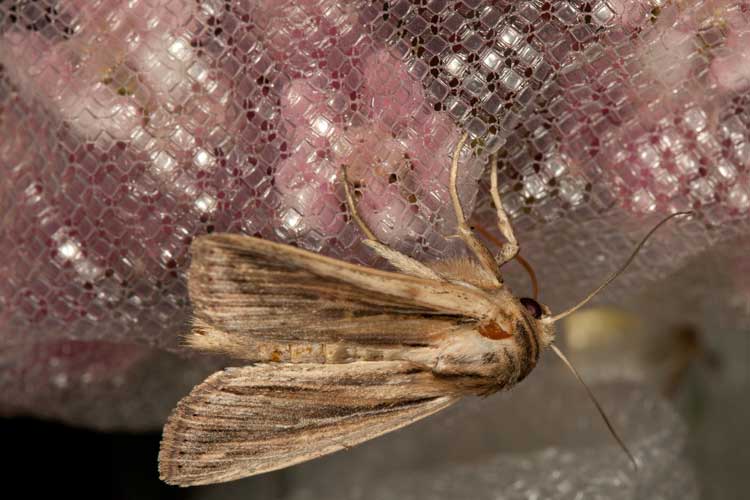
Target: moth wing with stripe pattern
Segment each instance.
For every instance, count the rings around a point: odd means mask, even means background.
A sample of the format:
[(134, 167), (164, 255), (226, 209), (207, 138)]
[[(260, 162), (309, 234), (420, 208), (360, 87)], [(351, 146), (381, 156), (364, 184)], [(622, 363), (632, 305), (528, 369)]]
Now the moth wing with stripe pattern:
[[(219, 352), (250, 361), (317, 362), (358, 360), (364, 348), (378, 360), (378, 352), (418, 346), (433, 347), (458, 329), (465, 329), (494, 306), (488, 295), (478, 288), (355, 265), (290, 246), (242, 235), (218, 234), (199, 238), (193, 244), (188, 286), (194, 313), (193, 330), (186, 340), (190, 346), (202, 350)], [(359, 352), (349, 356), (332, 353), (331, 347), (336, 353)]]
[(459, 397), (454, 386), (406, 362), (382, 361), (332, 365), (310, 364), (268, 364), (228, 369), (213, 374), (181, 400), (165, 426), (159, 457), (160, 478), (169, 483), (185, 486), (228, 481), (282, 468), (341, 450), (407, 425), (449, 406)]

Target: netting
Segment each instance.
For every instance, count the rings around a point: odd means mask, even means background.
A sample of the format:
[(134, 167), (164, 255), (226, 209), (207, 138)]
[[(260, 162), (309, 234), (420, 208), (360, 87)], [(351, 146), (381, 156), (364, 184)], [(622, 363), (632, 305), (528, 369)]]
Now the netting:
[[(154, 428), (162, 424), (167, 408), (195, 381), (222, 362), (192, 357), (178, 346), (190, 316), (184, 280), (191, 240), (203, 233), (230, 231), (265, 237), (356, 262), (384, 266), (359, 241), (362, 236), (347, 212), (338, 175), (345, 165), (357, 189), (360, 212), (378, 237), (419, 260), (438, 259), (466, 251), (457, 240), (447, 181), (454, 146), (465, 131), (470, 141), (460, 154), (459, 189), (466, 213), (492, 231), (495, 215), (488, 192), (487, 161), (497, 154), (502, 200), (519, 236), (522, 254), (535, 265), (542, 287), (541, 299), (557, 312), (585, 294), (621, 262), (650, 224), (676, 210), (696, 210), (693, 221), (674, 223), (657, 235), (632, 267), (600, 300), (637, 302), (638, 294), (659, 284), (672, 299), (648, 316), (679, 317), (707, 327), (746, 328), (750, 301), (744, 245), (750, 197), (750, 3), (744, 1), (580, 0), (553, 1), (439, 0), (383, 1), (167, 0), (7, 0), (0, 3), (0, 305), (0, 411), (7, 414), (29, 413), (102, 428)], [(519, 293), (529, 290), (526, 277), (510, 263), (507, 280)], [(709, 250), (722, 257), (723, 271), (693, 259)], [(712, 301), (685, 310), (679, 297), (700, 298), (709, 289)], [(690, 263), (693, 279), (663, 280)], [(730, 308), (707, 308), (717, 300)]]

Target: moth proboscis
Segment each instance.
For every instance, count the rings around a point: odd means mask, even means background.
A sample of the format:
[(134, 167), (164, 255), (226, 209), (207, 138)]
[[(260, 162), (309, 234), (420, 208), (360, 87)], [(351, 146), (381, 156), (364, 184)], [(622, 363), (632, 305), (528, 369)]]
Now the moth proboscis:
[[(476, 258), (464, 257), (424, 264), (394, 250), (379, 241), (358, 214), (344, 168), (342, 172), (344, 190), (350, 213), (365, 235), (365, 244), (399, 271), (390, 272), (352, 264), (286, 245), (240, 235), (218, 234), (200, 237), (193, 244), (188, 286), (195, 317), (186, 343), (197, 350), (224, 354), (250, 364), (215, 372), (180, 401), (164, 427), (159, 458), (160, 475), (165, 482), (186, 486), (227, 481), (286, 467), (349, 447), (417, 421), (450, 405), (465, 395), (487, 395), (520, 382), (536, 365), (543, 350), (550, 346), (581, 379), (554, 344), (554, 323), (584, 304), (619, 273), (623, 267), (583, 301), (566, 312), (553, 316), (548, 308), (531, 298), (517, 298), (503, 282), (499, 268), (518, 254), (518, 243), (497, 191), (497, 159), (491, 160), (491, 193), (498, 215), (498, 227), (505, 240), (496, 258), (475, 236), (466, 222), (456, 188), (459, 155), (466, 141), (466, 134), (458, 142), (452, 158), (449, 190), (457, 221), (457, 233)], [(631, 456), (594, 399), (609, 429), (634, 463)], [(637, 250), (666, 219), (648, 233), (625, 264), (631, 261)]]

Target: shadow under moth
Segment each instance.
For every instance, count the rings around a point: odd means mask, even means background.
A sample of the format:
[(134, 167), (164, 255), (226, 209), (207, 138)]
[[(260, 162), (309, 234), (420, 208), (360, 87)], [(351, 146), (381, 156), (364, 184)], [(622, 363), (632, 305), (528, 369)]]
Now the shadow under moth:
[[(240, 235), (220, 234), (198, 237), (193, 244), (188, 286), (194, 312), (193, 326), (186, 343), (199, 351), (218, 353), (248, 362), (248, 366), (228, 368), (210, 376), (179, 402), (164, 427), (159, 458), (160, 477), (168, 483), (186, 486), (228, 481), (286, 467), (341, 450), (407, 425), (443, 409), (467, 395), (487, 395), (513, 386), (531, 373), (544, 349), (551, 347), (578, 376), (553, 343), (555, 322), (583, 305), (618, 274), (613, 276), (572, 309), (553, 317), (547, 307), (530, 298), (517, 298), (502, 281), (500, 267), (516, 256), (519, 246), (497, 190), (497, 161), (491, 161), (491, 193), (497, 212), (499, 229), (505, 239), (497, 258), (476, 238), (466, 222), (456, 188), (459, 153), (467, 140), (464, 134), (453, 153), (449, 187), (460, 236), (474, 255), (424, 264), (381, 244), (358, 214), (345, 169), (341, 176), (350, 213), (366, 236), (364, 243), (398, 271), (390, 272), (348, 263), (294, 247)], [(635, 462), (594, 400), (618, 442)], [(665, 219), (642, 240), (636, 251)]]

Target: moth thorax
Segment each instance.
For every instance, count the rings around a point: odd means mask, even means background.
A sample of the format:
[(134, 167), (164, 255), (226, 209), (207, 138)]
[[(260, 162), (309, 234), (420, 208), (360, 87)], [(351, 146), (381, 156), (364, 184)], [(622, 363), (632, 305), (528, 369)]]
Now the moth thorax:
[(504, 329), (494, 320), (491, 320), (486, 322), (481, 323), (478, 327), (478, 331), (480, 335), (488, 339), (495, 340), (500, 340), (512, 338), (513, 336), (511, 333)]
[(514, 334), (512, 340), (515, 346), (515, 358), (513, 361), (515, 374), (514, 381), (516, 383), (524, 379), (535, 367), (539, 359), (541, 351), (545, 346), (541, 339), (540, 330), (535, 322), (524, 317), (520, 317), (515, 321), (514, 328)]

